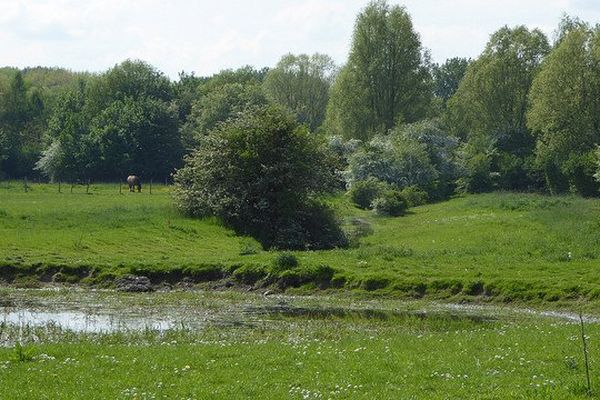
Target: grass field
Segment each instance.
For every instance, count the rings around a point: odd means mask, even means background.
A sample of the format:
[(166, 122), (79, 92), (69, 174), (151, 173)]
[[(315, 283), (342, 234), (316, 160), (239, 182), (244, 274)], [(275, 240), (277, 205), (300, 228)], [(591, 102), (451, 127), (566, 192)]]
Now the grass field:
[[(61, 301), (70, 304), (102, 304), (117, 313), (138, 309), (149, 314), (166, 309), (174, 313), (180, 308), (196, 312), (230, 312), (244, 308), (288, 305), (289, 309), (314, 310), (308, 314), (278, 313), (263, 315), (261, 319), (229, 326), (207, 326), (203, 329), (182, 328), (159, 332), (151, 329), (104, 334), (68, 332), (53, 324), (41, 327), (0, 324), (0, 398), (13, 399), (345, 399), (570, 399), (597, 398), (586, 394), (585, 372), (578, 324), (559, 319), (505, 312), (480, 311), (476, 316), (466, 313), (451, 314), (432, 311), (424, 315), (410, 312), (427, 305), (388, 300), (354, 301), (341, 297), (311, 299), (277, 298), (231, 292), (219, 293), (172, 292), (147, 295), (134, 294), (39, 291), (16, 292), (12, 289), (0, 290), (0, 300), (10, 299), (12, 306), (35, 307), (36, 300), (51, 301), (53, 311)], [(599, 349), (600, 325), (593, 323), (586, 326), (592, 365), (592, 384), (597, 384), (600, 373), (595, 367)], [(355, 310), (345, 315), (323, 312), (329, 310)]]
[[(0, 321), (0, 398), (15, 399), (236, 399), (240, 398), (291, 399), (571, 399), (596, 398), (598, 391), (587, 394), (580, 328), (570, 320), (506, 308), (504, 303), (550, 309), (562, 307), (600, 315), (600, 201), (573, 197), (550, 197), (531, 194), (497, 193), (461, 197), (412, 209), (404, 218), (382, 218), (353, 207), (343, 195), (328, 199), (356, 239), (352, 248), (326, 251), (294, 252), (301, 265), (283, 273), (272, 268), (279, 252), (262, 250), (254, 239), (237, 236), (214, 219), (198, 220), (182, 217), (172, 207), (168, 187), (155, 186), (152, 193), (119, 194), (118, 185), (106, 184), (72, 188), (33, 184), (26, 193), (21, 182), (0, 183), (0, 278), (18, 287), (35, 286), (60, 274), (60, 281), (110, 287), (118, 276), (131, 273), (146, 275), (156, 282), (192, 279), (202, 289), (226, 279), (246, 288), (262, 284), (294, 294), (318, 294), (312, 297), (267, 296), (239, 291), (180, 291), (139, 294), (78, 290), (22, 290), (0, 286), (0, 311), (37, 309), (55, 312), (65, 308), (88, 313), (167, 315), (178, 323), (163, 332), (151, 327), (100, 333), (74, 331), (52, 322), (41, 325)], [(591, 321), (586, 324), (593, 388), (600, 378), (596, 362), (600, 353), (600, 324)], [(492, 308), (463, 309), (447, 302), (496, 302)]]
[(533, 194), (496, 193), (461, 197), (444, 202), (413, 208), (408, 216), (397, 218), (382, 218), (351, 206), (343, 195), (330, 199), (350, 230), (359, 226), (369, 234), (360, 238), (356, 247), (342, 250), (296, 252), (301, 267), (278, 276), (270, 271), (277, 252), (264, 252), (254, 240), (237, 236), (214, 220), (196, 220), (183, 217), (173, 209), (167, 187), (155, 186), (152, 193), (119, 194), (118, 185), (93, 185), (87, 195), (85, 187), (63, 187), (59, 194), (57, 185), (33, 184), (26, 193), (21, 182), (0, 182), (0, 273), (6, 279), (25, 283), (30, 276), (46, 279), (55, 272), (62, 271), (66, 280), (99, 283), (129, 272), (151, 276), (153, 280), (173, 280), (188, 276), (199, 282), (227, 277), (250, 284), (269, 276), (291, 291), (311, 291), (318, 286), (396, 296), (459, 300), (467, 299), (560, 304), (586, 300), (586, 308), (600, 306), (600, 201), (575, 197), (550, 197)]

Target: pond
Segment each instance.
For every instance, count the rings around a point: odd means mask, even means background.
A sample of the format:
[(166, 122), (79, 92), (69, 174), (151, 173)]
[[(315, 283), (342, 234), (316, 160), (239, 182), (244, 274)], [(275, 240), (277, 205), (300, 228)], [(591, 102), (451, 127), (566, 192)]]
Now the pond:
[[(48, 327), (79, 333), (108, 333), (150, 330), (160, 332), (177, 329), (200, 330), (207, 327), (264, 326), (302, 318), (311, 320), (334, 319), (366, 320), (400, 322), (407, 319), (439, 319), (443, 321), (467, 320), (472, 323), (487, 323), (517, 315), (521, 317), (547, 317), (567, 323), (578, 323), (578, 315), (551, 311), (539, 311), (528, 309), (517, 309), (480, 305), (371, 300), (351, 300), (332, 297), (275, 295), (268, 297), (250, 293), (220, 292), (187, 292), (140, 294), (128, 294), (110, 291), (61, 290), (54, 291), (0, 289), (0, 324), (20, 329)], [(598, 323), (598, 318), (586, 317), (588, 323)]]

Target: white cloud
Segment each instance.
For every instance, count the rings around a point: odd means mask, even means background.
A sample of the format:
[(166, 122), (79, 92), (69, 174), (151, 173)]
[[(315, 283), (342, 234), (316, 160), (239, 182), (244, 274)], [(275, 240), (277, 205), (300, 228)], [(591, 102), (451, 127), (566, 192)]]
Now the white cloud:
[[(281, 56), (288, 52), (320, 52), (332, 55), (339, 63), (343, 63), (347, 55), (356, 14), (367, 4), (367, 0), (263, 0), (252, 2), (241, 0), (200, 1), (184, 0), (85, 0), (0, 0), (0, 58), (4, 64), (19, 66), (48, 65), (96, 71), (105, 69), (127, 58), (143, 58), (174, 78), (180, 70), (195, 71), (199, 74), (209, 74), (225, 68), (250, 64), (258, 67), (274, 65)], [(405, 0), (405, 4), (422, 39), (424, 45), (430, 49), (434, 60), (440, 61), (453, 56), (478, 56), (491, 33), (501, 26), (521, 24), (540, 27), (547, 33), (552, 33), (563, 11), (593, 22), (600, 20), (600, 3), (588, 0)]]

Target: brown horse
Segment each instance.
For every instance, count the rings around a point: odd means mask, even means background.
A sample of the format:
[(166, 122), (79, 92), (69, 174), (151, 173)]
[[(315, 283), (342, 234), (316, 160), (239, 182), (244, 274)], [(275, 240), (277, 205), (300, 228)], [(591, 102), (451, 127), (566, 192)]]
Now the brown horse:
[(127, 177), (127, 182), (129, 186), (129, 190), (130, 192), (134, 192), (137, 186), (137, 192), (141, 192), (142, 187), (141, 183), (141, 179), (137, 176), (135, 175), (131, 175)]

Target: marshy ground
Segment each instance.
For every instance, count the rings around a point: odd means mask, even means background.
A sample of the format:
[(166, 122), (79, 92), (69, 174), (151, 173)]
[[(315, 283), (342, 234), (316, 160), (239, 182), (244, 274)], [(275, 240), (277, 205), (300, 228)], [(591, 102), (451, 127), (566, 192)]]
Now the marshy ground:
[[(250, 293), (193, 291), (144, 294), (127, 294), (110, 291), (54, 290), (18, 290), (5, 288), (0, 291), (0, 397), (13, 399), (52, 398), (120, 399), (201, 398), (379, 399), (516, 398), (586, 398), (585, 374), (579, 326), (575, 315), (555, 313), (549, 315), (535, 311), (494, 306), (479, 307), (393, 300), (360, 299), (349, 296), (264, 296)], [(585, 322), (592, 363), (592, 383), (600, 378), (595, 361), (600, 355), (600, 325), (591, 317)], [(60, 319), (65, 315), (74, 316), (74, 321)]]

